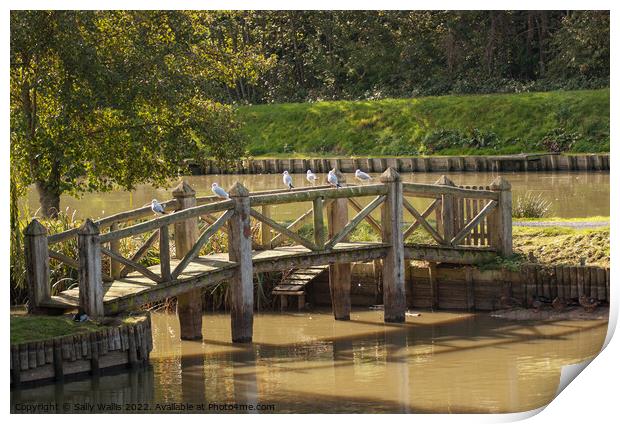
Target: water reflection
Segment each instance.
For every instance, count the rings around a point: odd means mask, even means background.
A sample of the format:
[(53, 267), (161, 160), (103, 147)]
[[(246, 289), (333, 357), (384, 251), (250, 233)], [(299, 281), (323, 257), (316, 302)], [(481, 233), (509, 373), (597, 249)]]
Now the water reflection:
[[(550, 215), (569, 218), (600, 215), (609, 216), (610, 173), (606, 172), (560, 172), (556, 173), (502, 173), (512, 184), (514, 198), (529, 191), (540, 195), (552, 203)], [(103, 193), (88, 193), (79, 199), (69, 196), (62, 196), (61, 205), (77, 211), (77, 217), (99, 217), (146, 205), (154, 198), (162, 200), (171, 198), (172, 188), (179, 181), (171, 181), (170, 187), (158, 189), (148, 185), (139, 185), (134, 192), (118, 191)], [(230, 187), (238, 180), (251, 190), (262, 190), (283, 188), (281, 176), (272, 174), (265, 175), (225, 175), (191, 176), (185, 178), (196, 191), (198, 196), (211, 195), (211, 182), (218, 181), (222, 187)], [(489, 173), (446, 173), (457, 185), (487, 185), (499, 174)], [(433, 183), (440, 177), (441, 173), (402, 173), (403, 180), (410, 182)], [(293, 218), (301, 213), (304, 206), (297, 208), (278, 208), (274, 216), (279, 219)], [(31, 189), (27, 197), (27, 202), (31, 210), (35, 211), (39, 206), (36, 190)], [(303, 174), (293, 174), (294, 185), (301, 187), (308, 185)], [(347, 181), (355, 182), (352, 174), (346, 174)]]
[(419, 317), (408, 317), (405, 324), (384, 324), (379, 311), (353, 310), (350, 322), (334, 321), (330, 311), (285, 314), (267, 313), (256, 316), (254, 343), (249, 345), (233, 345), (230, 341), (230, 321), (226, 314), (205, 314), (203, 322), (204, 341), (200, 342), (178, 341), (178, 321), (173, 314), (153, 314), (154, 348), (151, 367), (96, 379), (11, 391), (11, 407), (14, 412), (19, 405), (41, 402), (100, 403), (124, 403), (156, 405), (186, 402), (205, 405), (205, 412), (218, 412), (214, 405), (249, 404), (274, 405), (276, 412), (513, 412), (533, 409), (548, 403), (555, 395), (562, 367), (594, 356), (600, 351), (606, 332), (607, 321), (586, 321), (535, 323), (512, 322), (488, 317), (446, 312), (426, 313)]

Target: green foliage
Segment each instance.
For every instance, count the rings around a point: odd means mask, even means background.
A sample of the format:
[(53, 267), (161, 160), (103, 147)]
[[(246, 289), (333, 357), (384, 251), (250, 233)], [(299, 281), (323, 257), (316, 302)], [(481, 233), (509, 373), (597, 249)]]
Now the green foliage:
[(544, 199), (541, 194), (535, 195), (531, 192), (528, 192), (524, 195), (518, 196), (513, 203), (512, 216), (515, 218), (541, 218), (547, 216), (551, 206), (551, 202)]
[(221, 13), (213, 28), (229, 34), (231, 54), (253, 46), (270, 59), (270, 66), (254, 83), (238, 77), (234, 85), (222, 86), (218, 96), (222, 100), (253, 104), (337, 100), (374, 100), (393, 97), (411, 97), (448, 94), (504, 93), (601, 88), (609, 86), (609, 11), (527, 11), (495, 10), (491, 11), (242, 11)]
[(582, 137), (578, 132), (568, 132), (563, 128), (555, 128), (547, 133), (540, 142), (541, 148), (549, 152), (558, 153), (570, 151), (573, 147)]
[(218, 13), (181, 11), (11, 11), (11, 134), (13, 171), (22, 184), (36, 183), (43, 202), (43, 211), (47, 216), (50, 207), (58, 210), (59, 194), (107, 190), (119, 185), (128, 190), (141, 183), (162, 184), (169, 178), (186, 170), (185, 160), (213, 157), (225, 164), (231, 163), (245, 152), (233, 107), (212, 100), (213, 85), (232, 85), (239, 78), (255, 81), (259, 73), (268, 67), (269, 60), (252, 47), (232, 52), (224, 46), (230, 41), (224, 33), (216, 42), (211, 29)]
[(557, 128), (563, 128), (568, 136), (582, 135), (573, 146), (576, 152), (609, 152), (609, 89), (598, 90), (564, 91), (536, 93), (427, 97), (414, 99), (386, 99), (374, 101), (346, 101), (245, 106), (238, 110), (245, 124), (242, 130), (249, 142), (249, 150), (252, 155), (282, 155), (285, 151), (287, 156), (306, 155), (409, 155), (438, 153), (443, 154), (501, 154), (543, 151), (548, 151), (540, 142)]

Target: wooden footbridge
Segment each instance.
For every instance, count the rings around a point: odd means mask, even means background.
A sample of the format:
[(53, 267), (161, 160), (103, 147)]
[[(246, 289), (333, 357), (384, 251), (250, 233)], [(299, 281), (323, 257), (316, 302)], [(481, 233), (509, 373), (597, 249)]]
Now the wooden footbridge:
[[(467, 264), (512, 253), (511, 193), (509, 184), (500, 176), (488, 187), (457, 187), (444, 176), (434, 184), (403, 183), (395, 169), (389, 168), (380, 176), (380, 184), (348, 185), (338, 189), (325, 186), (249, 193), (239, 182), (230, 189), (230, 199), (223, 200), (213, 197), (196, 197), (195, 191), (184, 181), (173, 192), (174, 199), (165, 202), (166, 209), (175, 212), (155, 217), (148, 206), (96, 220), (87, 219), (81, 227), (48, 236), (46, 228), (34, 218), (25, 231), (27, 270), (31, 313), (48, 313), (60, 309), (80, 308), (92, 318), (111, 315), (176, 295), (182, 339), (202, 339), (202, 299), (200, 289), (225, 280), (230, 284), (232, 341), (249, 342), (252, 338), (254, 299), (252, 274), (328, 265), (333, 312), (336, 319), (349, 319), (350, 310), (351, 262), (383, 260), (384, 318), (386, 322), (404, 322), (406, 309), (404, 271), (404, 262), (409, 259)], [(78, 270), (78, 287), (51, 294), (49, 261), (59, 261)], [(271, 219), (272, 208), (281, 208), (294, 203), (306, 203), (311, 207), (288, 226)], [(349, 237), (363, 220), (378, 234), (378, 242), (349, 242)], [(207, 254), (206, 243), (219, 231), (226, 232), (229, 252)], [(129, 238), (139, 238), (145, 242), (128, 258), (120, 254), (121, 241)], [(158, 243), (159, 265), (146, 267), (141, 260)], [(62, 254), (56, 245), (77, 240), (76, 258)], [(312, 222), (311, 239), (302, 236), (298, 230), (307, 222)], [(419, 240), (423, 232), (432, 243), (413, 243), (410, 239)], [(413, 203), (428, 202), (424, 210)], [(349, 205), (355, 214), (349, 219)], [(411, 217), (405, 222), (405, 212)]]

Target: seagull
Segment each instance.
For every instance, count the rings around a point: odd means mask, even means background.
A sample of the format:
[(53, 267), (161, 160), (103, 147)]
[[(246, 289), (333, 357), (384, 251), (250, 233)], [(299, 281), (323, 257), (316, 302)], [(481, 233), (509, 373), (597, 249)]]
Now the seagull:
[(229, 194), (222, 188), (217, 184), (219, 183), (214, 182), (212, 185), (212, 192), (218, 197), (226, 199), (229, 199)]
[(151, 208), (154, 213), (157, 214), (162, 215), (167, 213), (164, 211), (164, 207), (155, 199), (152, 199)]
[(289, 174), (288, 171), (285, 170), (283, 173), (283, 180), (284, 184), (288, 186), (289, 189), (293, 189), (294, 187), (292, 183), (292, 178)]
[(332, 185), (338, 188), (343, 187), (338, 183), (338, 179), (336, 175), (333, 170), (330, 170), (328, 173), (327, 179), (330, 185)]
[(358, 168), (355, 172), (355, 178), (361, 181), (368, 181), (372, 179), (372, 177), (359, 169)]
[(316, 180), (317, 180), (317, 176), (309, 169), (310, 170), (307, 170), (306, 178), (310, 183), (315, 184)]

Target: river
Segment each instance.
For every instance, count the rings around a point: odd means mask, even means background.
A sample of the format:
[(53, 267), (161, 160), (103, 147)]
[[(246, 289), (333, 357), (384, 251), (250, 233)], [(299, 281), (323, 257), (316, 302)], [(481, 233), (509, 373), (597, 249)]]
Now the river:
[(76, 412), (76, 405), (119, 405), (122, 409), (111, 412), (246, 412), (246, 404), (270, 413), (339, 412), (452, 413), (493, 413), (526, 411), (546, 405), (556, 394), (563, 366), (588, 360), (600, 351), (607, 330), (607, 321), (520, 322), (463, 313), (422, 311), (419, 317), (408, 316), (406, 325), (384, 324), (381, 311), (359, 309), (352, 312), (350, 322), (335, 321), (328, 309), (306, 313), (260, 313), (255, 316), (254, 343), (246, 345), (230, 344), (230, 317), (222, 313), (208, 313), (203, 316), (203, 340), (199, 342), (179, 341), (179, 321), (173, 313), (152, 314), (154, 345), (149, 368), (63, 384), (50, 384), (11, 392), (11, 409), (15, 413), (29, 405), (70, 405), (67, 410)]
[[(610, 174), (606, 172), (559, 172), (557, 173), (502, 173), (512, 185), (514, 200), (528, 192), (539, 194), (551, 203), (549, 217), (569, 218), (595, 216), (610, 216)], [(76, 211), (77, 218), (92, 217), (100, 217), (150, 204), (151, 199), (156, 198), (160, 200), (170, 199), (172, 190), (179, 181), (171, 181), (170, 186), (165, 188), (156, 188), (149, 185), (141, 185), (131, 192), (120, 190), (103, 193), (87, 193), (80, 198), (64, 195), (61, 199), (61, 207)], [(217, 182), (226, 189), (239, 181), (252, 191), (284, 188), (281, 175), (265, 174), (263, 175), (222, 175), (190, 176), (184, 177), (200, 196), (211, 195), (211, 182)], [(467, 173), (446, 173), (458, 185), (488, 185), (498, 175), (490, 173)], [(433, 183), (442, 175), (438, 173), (402, 173), (403, 180), (409, 182)], [(287, 220), (298, 217), (309, 205), (301, 205), (297, 208), (277, 208), (273, 216), (277, 219)], [(39, 205), (36, 191), (32, 188), (27, 197), (27, 204), (33, 213)], [(309, 184), (305, 179), (305, 175), (293, 174), (294, 185), (301, 187)], [(347, 181), (354, 182), (353, 174), (346, 174)], [(380, 174), (371, 174), (376, 178)], [(415, 203), (414, 206), (424, 207)]]

